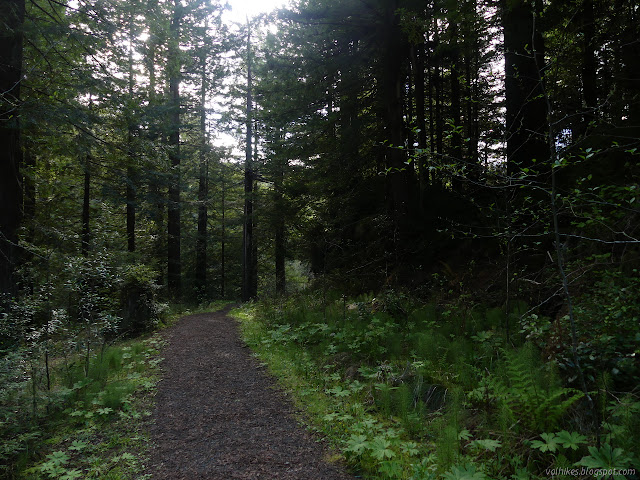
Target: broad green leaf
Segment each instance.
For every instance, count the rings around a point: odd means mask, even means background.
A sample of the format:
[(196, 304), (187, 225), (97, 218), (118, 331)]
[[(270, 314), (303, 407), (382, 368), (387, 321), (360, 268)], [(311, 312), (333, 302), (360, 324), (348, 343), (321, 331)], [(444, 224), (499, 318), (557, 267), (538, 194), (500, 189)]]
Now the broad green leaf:
[(569, 432), (564, 430), (557, 433), (556, 436), (556, 440), (561, 444), (563, 448), (570, 448), (573, 450), (577, 450), (581, 444), (587, 443), (587, 437), (576, 432)]
[[(613, 448), (610, 444), (606, 444), (599, 449), (592, 446), (588, 448), (590, 455), (583, 457), (580, 461), (575, 463), (576, 466), (583, 466), (589, 468), (607, 470), (615, 468), (620, 469), (629, 466), (631, 462), (630, 458), (626, 456), (623, 450), (619, 448)], [(625, 477), (621, 475), (615, 475), (612, 477), (616, 480), (624, 480)], [(596, 477), (601, 479), (604, 475)]]
[(541, 436), (544, 441), (535, 440), (531, 442), (531, 447), (538, 449), (542, 452), (555, 452), (559, 446), (559, 442), (555, 434), (551, 433), (542, 433)]
[(386, 458), (392, 458), (396, 456), (396, 454), (391, 448), (391, 443), (385, 438), (380, 436), (375, 438), (371, 444), (372, 456), (379, 460), (383, 460)]
[(499, 440), (487, 439), (481, 439), (479, 440), (475, 440), (469, 445), (473, 448), (483, 449), (491, 452), (495, 452), (501, 445), (501, 443)]
[(445, 473), (444, 478), (446, 480), (487, 480), (487, 476), (483, 472), (476, 469), (476, 466), (470, 463), (460, 466), (459, 465), (453, 466), (449, 472)]
[(358, 455), (363, 453), (366, 449), (370, 448), (369, 442), (367, 441), (367, 437), (363, 435), (351, 435), (351, 438), (347, 442), (347, 447), (345, 451), (354, 453)]

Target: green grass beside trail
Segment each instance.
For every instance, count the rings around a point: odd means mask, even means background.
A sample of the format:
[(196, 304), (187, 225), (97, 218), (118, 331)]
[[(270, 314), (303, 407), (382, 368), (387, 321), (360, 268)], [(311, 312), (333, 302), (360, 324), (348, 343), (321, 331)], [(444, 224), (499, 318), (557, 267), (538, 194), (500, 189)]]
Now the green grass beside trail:
[[(140, 480), (148, 477), (144, 472), (149, 443), (147, 428), (153, 407), (154, 392), (161, 373), (161, 350), (163, 342), (160, 332), (138, 338), (108, 343), (97, 336), (89, 342), (79, 334), (73, 345), (53, 338), (46, 343), (50, 357), (45, 356), (45, 349), (38, 350), (18, 349), (5, 353), (0, 360), (0, 381), (3, 386), (0, 392), (0, 479), (61, 479)], [(159, 328), (165, 328), (174, 324), (185, 315), (215, 311), (224, 308), (230, 302), (215, 302), (197, 308), (172, 304)]]
[[(5, 411), (10, 405), (8, 401), (11, 394), (12, 405), (22, 407), (22, 414), (13, 425), (2, 424), (2, 455), (6, 463), (2, 471), (3, 478), (30, 479), (92, 479), (111, 480), (144, 479), (144, 461), (149, 441), (144, 424), (151, 414), (153, 395), (157, 382), (162, 358), (158, 355), (163, 343), (158, 334), (143, 339), (132, 340), (105, 347), (86, 357), (74, 356), (53, 359), (50, 368), (50, 388), (43, 391), (37, 391), (36, 397), (30, 396), (31, 378), (13, 385), (13, 390), (4, 396), (2, 406)], [(43, 381), (42, 372), (36, 371), (36, 381)]]
[[(503, 328), (506, 313), (500, 309), (475, 306), (422, 304), (393, 292), (374, 299), (371, 294), (348, 300), (340, 295), (310, 294), (250, 304), (234, 311), (244, 338), (255, 354), (282, 383), (305, 413), (305, 421), (338, 452), (336, 460), (345, 461), (355, 473), (369, 479), (449, 480), (548, 479), (552, 468), (556, 478), (576, 478), (571, 469), (593, 474), (588, 478), (638, 478), (640, 434), (640, 402), (636, 391), (615, 393), (608, 389), (606, 374), (594, 383), (591, 394), (599, 408), (599, 420), (586, 410), (583, 393), (567, 381), (554, 362), (547, 361), (537, 345), (521, 332), (512, 335), (508, 343)], [(521, 312), (509, 312), (515, 325)]]

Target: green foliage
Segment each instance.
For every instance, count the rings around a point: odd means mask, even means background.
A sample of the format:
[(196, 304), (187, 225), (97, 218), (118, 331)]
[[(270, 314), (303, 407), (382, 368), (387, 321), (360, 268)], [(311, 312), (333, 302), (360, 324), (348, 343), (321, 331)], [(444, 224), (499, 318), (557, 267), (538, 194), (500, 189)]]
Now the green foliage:
[(443, 478), (446, 480), (487, 480), (488, 478), (483, 472), (478, 470), (476, 465), (469, 463), (466, 464), (453, 466), (450, 471), (446, 472)]
[(511, 416), (516, 418), (528, 429), (535, 432), (543, 432), (557, 427), (560, 421), (570, 408), (583, 396), (582, 392), (562, 386), (551, 365), (543, 365), (539, 358), (539, 354), (530, 342), (519, 349), (506, 352), (498, 370), (498, 375), (485, 377), (482, 386), (471, 391), (468, 397), (475, 402), (498, 402), (513, 412)]
[(590, 455), (584, 457), (575, 465), (582, 466), (600, 471), (600, 473), (596, 474), (596, 478), (608, 478), (612, 477), (616, 480), (625, 479), (627, 475), (619, 474), (612, 475), (610, 472), (617, 470), (621, 470), (631, 465), (631, 458), (627, 456), (623, 450), (619, 448), (613, 448), (610, 444), (605, 444), (599, 449), (592, 446), (588, 447)]
[[(579, 298), (576, 307), (576, 315), (581, 336), (580, 353), (584, 367), (593, 380), (601, 371), (609, 372), (614, 382), (622, 388), (626, 385), (637, 385), (640, 381), (640, 299), (637, 293), (640, 289), (640, 277), (635, 269), (631, 275), (625, 275), (621, 272), (607, 271), (601, 273), (600, 278), (587, 294)], [(564, 352), (559, 363), (569, 363), (568, 353)]]
[[(34, 381), (27, 375), (33, 372), (29, 363), (17, 361), (16, 351), (2, 358), (2, 371), (10, 377), (23, 380), (12, 383), (5, 378), (0, 378), (8, 388), (0, 390), (0, 411), (2, 418), (0, 429), (2, 467), (0, 473), (11, 476), (23, 470), (33, 478), (102, 478), (99, 472), (94, 472), (87, 462), (97, 455), (110, 455), (111, 449), (103, 444), (105, 432), (122, 430), (133, 436), (133, 420), (142, 418), (132, 392), (154, 388), (154, 377), (160, 360), (157, 356), (160, 343), (156, 338), (151, 339), (108, 347), (89, 356), (88, 368), (83, 354), (58, 359), (49, 371), (50, 383), (48, 388), (40, 383), (42, 379), (41, 375), (36, 385), (39, 402), (34, 405)], [(122, 464), (122, 468), (136, 471), (136, 457), (129, 462)], [(25, 469), (28, 463), (44, 455), (47, 459)]]
[(627, 394), (619, 398), (614, 398), (607, 406), (604, 412), (604, 419), (602, 437), (602, 441), (621, 448), (627, 452), (635, 452), (635, 458), (634, 463), (637, 464), (640, 460), (637, 446), (640, 441), (640, 402), (637, 395)]
[[(548, 466), (565, 467), (590, 455), (588, 448), (594, 445), (595, 434), (577, 420), (582, 414), (583, 392), (564, 386), (554, 364), (546, 361), (534, 342), (535, 336), (515, 347), (506, 342), (503, 331), (505, 315), (501, 309), (452, 305), (441, 309), (408, 301), (395, 306), (392, 313), (382, 306), (382, 296), (369, 295), (350, 300), (334, 293), (323, 296), (305, 295), (254, 305), (243, 321), (252, 328), (252, 344), (266, 361), (275, 358), (285, 366), (287, 378), (294, 364), (302, 376), (294, 381), (303, 405), (319, 410), (316, 428), (335, 442), (350, 465), (359, 471), (370, 472), (382, 478), (535, 478)], [(604, 436), (624, 452), (631, 452), (637, 433), (637, 405), (632, 399), (609, 406)], [(434, 455), (416, 462), (415, 455), (427, 451)], [(522, 314), (527, 306), (518, 306)]]
[(150, 331), (157, 326), (160, 320), (161, 309), (157, 299), (157, 291), (159, 287), (155, 284), (157, 275), (155, 271), (144, 265), (125, 266), (121, 287), (121, 301), (123, 321), (120, 326), (120, 330), (131, 335), (135, 335)]

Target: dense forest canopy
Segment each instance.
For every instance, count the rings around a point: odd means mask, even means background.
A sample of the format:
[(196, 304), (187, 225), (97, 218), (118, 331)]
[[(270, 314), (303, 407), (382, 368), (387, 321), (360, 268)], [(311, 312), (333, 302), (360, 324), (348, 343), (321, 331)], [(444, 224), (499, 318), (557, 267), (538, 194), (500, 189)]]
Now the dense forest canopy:
[[(231, 31), (220, 20), (225, 5), (215, 2), (5, 2), (3, 44), (3, 228), (2, 283), (5, 296), (37, 288), (45, 268), (105, 252), (122, 264), (144, 263), (173, 297), (189, 299), (235, 296), (243, 283), (253, 282), (252, 293), (285, 290), (286, 266), (296, 259), (315, 275), (341, 276), (355, 290), (389, 284), (420, 286), (445, 263), (458, 275), (467, 258), (495, 263), (508, 246), (511, 263), (532, 281), (542, 275), (554, 242), (552, 217), (557, 217), (560, 241), (580, 257), (583, 248), (611, 254), (616, 262), (631, 258), (636, 239), (633, 225), (638, 117), (637, 6), (632, 2), (574, 2), (445, 0), (432, 2), (302, 2)], [(237, 158), (214, 137), (227, 137), (235, 131), (244, 159)], [(247, 228), (255, 233), (243, 249)], [(238, 175), (251, 179), (240, 189)]]
[[(346, 295), (395, 289), (423, 298), (462, 298), (512, 310), (514, 305), (551, 319), (557, 332), (530, 331), (566, 369), (574, 387), (587, 394), (599, 368), (614, 371), (618, 387), (632, 390), (640, 379), (638, 304), (640, 253), (640, 5), (634, 0), (296, 0), (287, 7), (231, 28), (221, 20), (226, 5), (220, 0), (2, 0), (0, 12), (0, 351), (41, 344), (36, 340), (92, 325), (85, 337), (148, 330), (160, 316), (161, 301), (206, 304), (217, 299), (252, 299), (286, 295), (304, 288), (338, 289)], [(506, 338), (529, 329), (506, 315)]]

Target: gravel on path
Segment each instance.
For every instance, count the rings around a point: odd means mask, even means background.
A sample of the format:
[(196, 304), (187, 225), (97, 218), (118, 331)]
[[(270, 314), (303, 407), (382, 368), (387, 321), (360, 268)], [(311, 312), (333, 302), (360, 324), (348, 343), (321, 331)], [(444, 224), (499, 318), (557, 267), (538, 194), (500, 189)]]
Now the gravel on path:
[(229, 308), (218, 312), (186, 316), (166, 332), (168, 343), (163, 352), (163, 377), (158, 386), (150, 431), (152, 448), (149, 469), (154, 480), (241, 479), (331, 480), (354, 479), (339, 466), (326, 461), (327, 450), (308, 433), (295, 419), (295, 408), (260, 365), (240, 338), (236, 322), (227, 315)]

